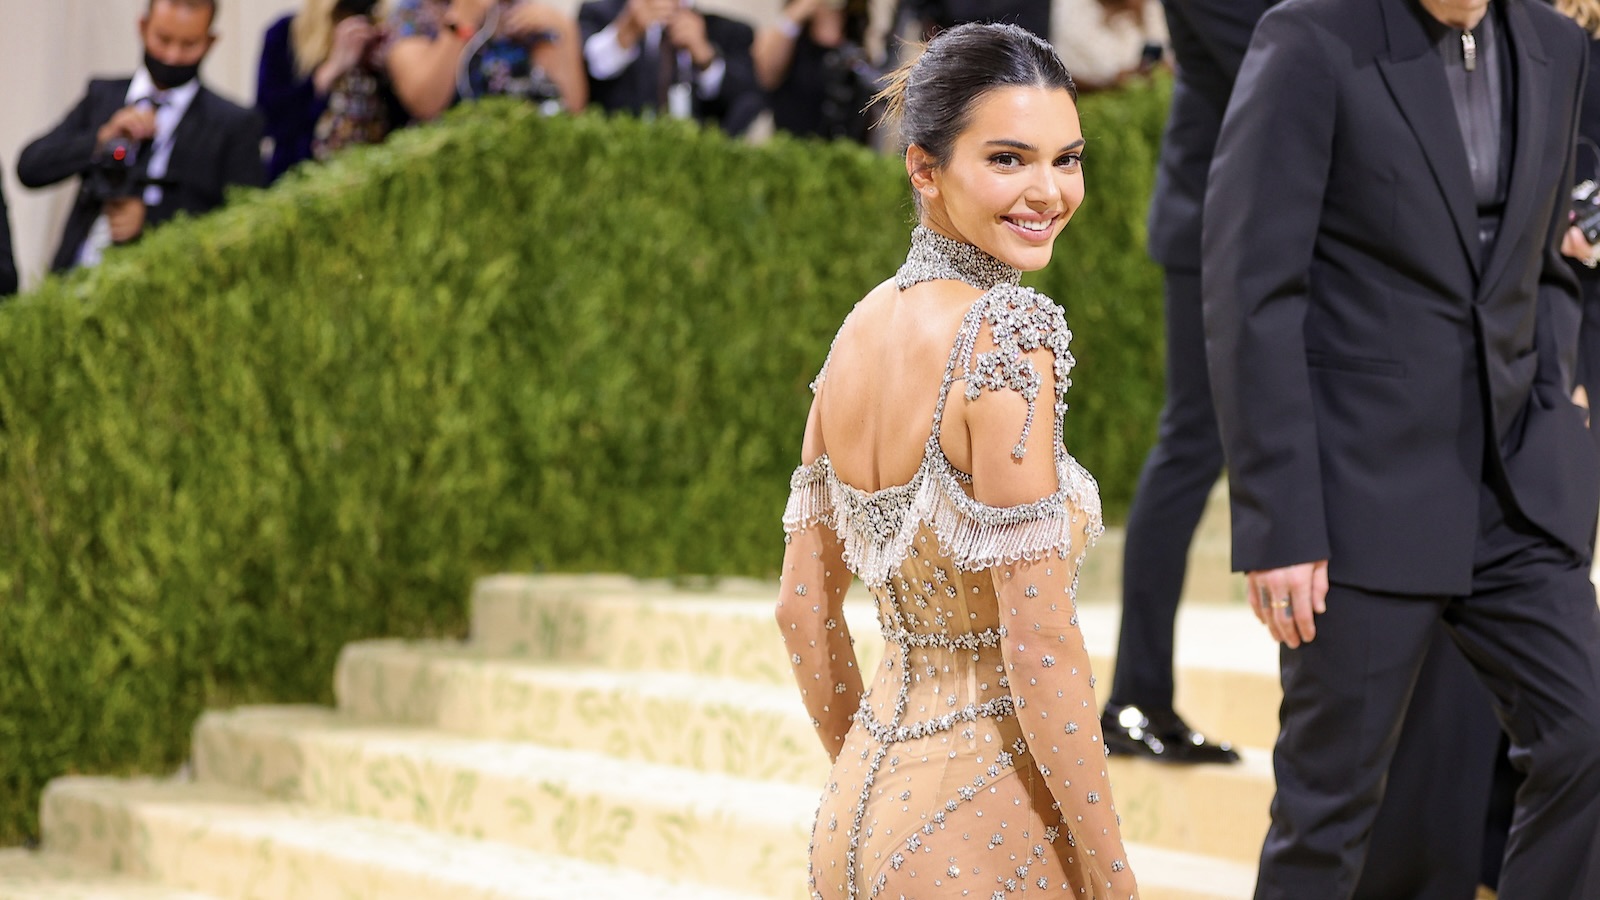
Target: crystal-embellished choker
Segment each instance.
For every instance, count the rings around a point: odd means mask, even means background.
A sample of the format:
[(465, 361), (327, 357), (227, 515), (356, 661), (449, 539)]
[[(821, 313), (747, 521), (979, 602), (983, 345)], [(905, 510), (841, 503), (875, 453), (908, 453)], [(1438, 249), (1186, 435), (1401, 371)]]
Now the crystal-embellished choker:
[(972, 245), (942, 235), (919, 224), (913, 231), (907, 259), (896, 275), (896, 286), (902, 290), (926, 281), (947, 279), (961, 281), (984, 290), (1003, 284), (1019, 284), (1020, 271)]

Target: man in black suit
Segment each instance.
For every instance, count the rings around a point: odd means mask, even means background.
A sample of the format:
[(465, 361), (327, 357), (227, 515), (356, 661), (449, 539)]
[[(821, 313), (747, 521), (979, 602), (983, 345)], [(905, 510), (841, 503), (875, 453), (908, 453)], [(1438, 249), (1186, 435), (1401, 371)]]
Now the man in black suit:
[(0, 299), (9, 296), (17, 291), (19, 282), (17, 270), (14, 262), (7, 211), (3, 191), (0, 191)]
[(1274, 761), (1278, 787), (1255, 896), (1299, 900), (1351, 897), (1414, 680), (1441, 620), (1492, 695), (1524, 776), (1500, 882), (1506, 897), (1600, 897), (1600, 617), (1588, 572), (1600, 491), (1600, 456), (1569, 396), (1577, 316), (1577, 288), (1556, 251), (1566, 223), (1578, 101), (1588, 56), (1583, 33), (1544, 4), (1527, 0), (1289, 0), (1261, 18), (1225, 117), (1208, 183), (1202, 257), (1207, 354), (1231, 484), (1235, 568), (1247, 572), (1251, 608), (1280, 642), (1284, 696)]
[(695, 10), (691, 0), (592, 0), (581, 5), (578, 17), (592, 100), (608, 110), (716, 122), (729, 134), (743, 134), (761, 111), (765, 102), (755, 75), (751, 51), (754, 33), (748, 24)]
[(1210, 491), (1224, 464), (1206, 367), (1204, 331), (1201, 318), (1201, 232), (1206, 183), (1218, 131), (1254, 26), (1273, 0), (1166, 0), (1164, 6), (1177, 67), (1149, 216), (1149, 254), (1163, 266), (1166, 291), (1166, 395), (1156, 444), (1146, 459), (1127, 521), (1122, 584), (1122, 616), (1112, 691), (1101, 723), (1110, 752), (1181, 763), (1234, 763), (1240, 757), (1229, 745), (1214, 743), (1193, 730), (1174, 710), (1174, 630), (1190, 545)]
[[(180, 212), (199, 214), (220, 206), (228, 185), (260, 186), (265, 180), (260, 155), (261, 122), (255, 113), (225, 100), (199, 84), (197, 69), (216, 39), (210, 30), (215, 16), (215, 0), (151, 0), (138, 26), (145, 52), (143, 65), (131, 78), (91, 81), (84, 97), (56, 128), (31, 143), (18, 159), (18, 176), (29, 187), (47, 187), (75, 175), (84, 177), (51, 268), (56, 272), (97, 262), (107, 246), (131, 241)], [(117, 157), (119, 150), (131, 164), (123, 166)]]

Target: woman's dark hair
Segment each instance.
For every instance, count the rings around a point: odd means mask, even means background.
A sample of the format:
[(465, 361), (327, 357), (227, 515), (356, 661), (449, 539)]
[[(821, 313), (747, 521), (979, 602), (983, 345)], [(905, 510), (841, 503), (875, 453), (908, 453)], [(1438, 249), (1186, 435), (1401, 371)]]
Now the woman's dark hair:
[(1076, 101), (1077, 89), (1064, 63), (1050, 45), (1026, 29), (1010, 24), (964, 24), (938, 33), (921, 54), (889, 75), (878, 99), (886, 103), (886, 119), (899, 122), (902, 150), (914, 144), (925, 150), (938, 165), (947, 159), (955, 139), (969, 126), (975, 104), (991, 91), (1006, 87), (1037, 87), (1066, 90)]

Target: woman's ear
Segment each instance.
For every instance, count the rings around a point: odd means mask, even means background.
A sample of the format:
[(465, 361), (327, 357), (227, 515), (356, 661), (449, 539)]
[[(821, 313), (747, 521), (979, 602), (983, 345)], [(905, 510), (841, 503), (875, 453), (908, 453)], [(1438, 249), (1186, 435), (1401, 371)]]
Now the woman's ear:
[(936, 167), (933, 158), (920, 146), (913, 144), (907, 148), (905, 160), (907, 172), (913, 189), (924, 199), (932, 199), (938, 196), (938, 187), (934, 177)]

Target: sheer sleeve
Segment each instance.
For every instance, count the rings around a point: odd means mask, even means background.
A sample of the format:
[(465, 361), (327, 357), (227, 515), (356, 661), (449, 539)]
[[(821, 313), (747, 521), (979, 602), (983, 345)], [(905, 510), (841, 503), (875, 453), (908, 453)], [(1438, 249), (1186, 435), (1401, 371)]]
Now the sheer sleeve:
[[(1077, 572), (1087, 547), (1099, 531), (1098, 501), (1091, 480), (1061, 448), (1059, 433), (1066, 372), (1065, 341), (1046, 341), (1032, 349), (1007, 348), (1001, 335), (996, 352), (1017, 372), (1030, 371), (1034, 377), (969, 382), (965, 418), (971, 438), (974, 499), (998, 507), (1030, 506), (1040, 514), (1067, 519), (1064, 537), (1051, 551), (998, 562), (990, 568), (999, 604), (1002, 657), (1016, 715), (1034, 761), (1058, 805), (1072, 841), (1111, 897), (1137, 897), (1137, 885), (1128, 867), (1112, 795), (1089, 662), (1075, 606)], [(1022, 431), (1025, 437), (1013, 446), (1011, 436)], [(1034, 410), (1033, 395), (1046, 399)]]
[(843, 599), (852, 579), (843, 559), (843, 546), (834, 528), (834, 519), (826, 485), (827, 459), (823, 452), (815, 402), (808, 421), (803, 457), (811, 461), (797, 469), (791, 481), (791, 495), (784, 517), (785, 549), (776, 615), (804, 703), (831, 762), (838, 757), (864, 689), (853, 642), (843, 615)]

